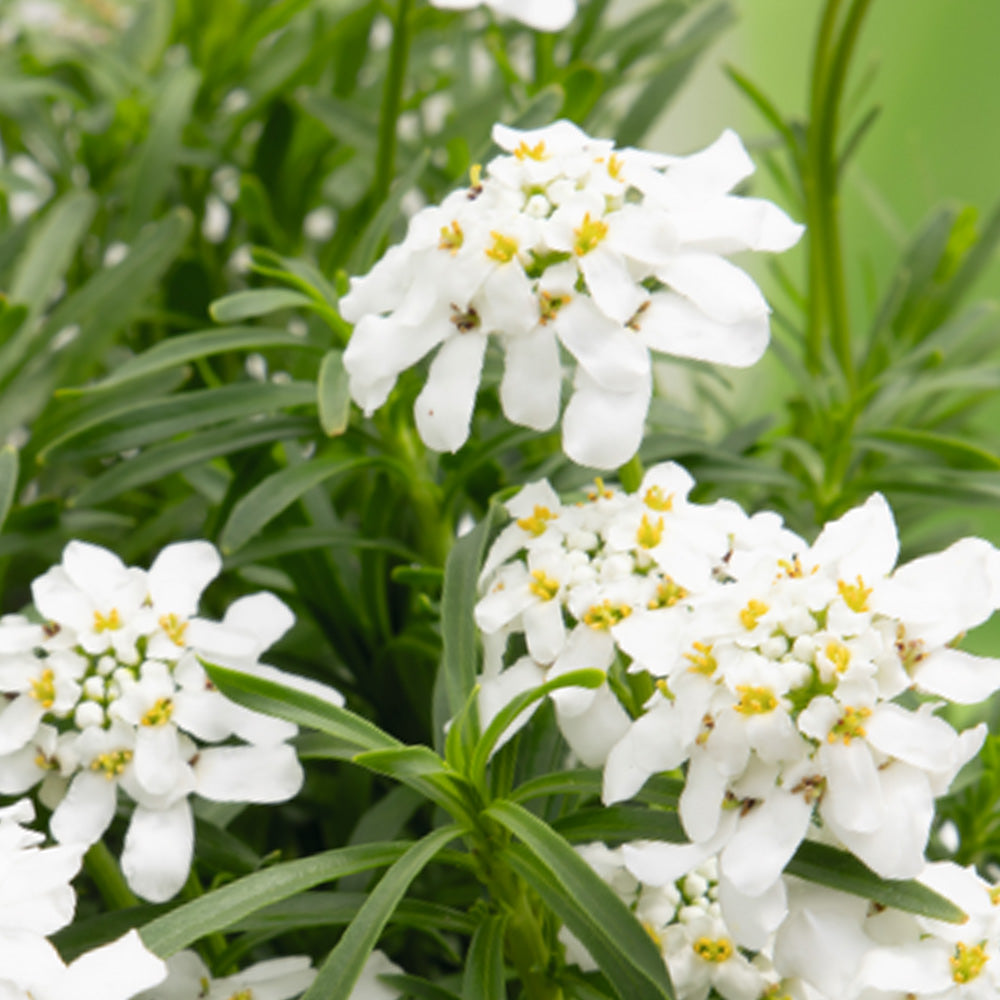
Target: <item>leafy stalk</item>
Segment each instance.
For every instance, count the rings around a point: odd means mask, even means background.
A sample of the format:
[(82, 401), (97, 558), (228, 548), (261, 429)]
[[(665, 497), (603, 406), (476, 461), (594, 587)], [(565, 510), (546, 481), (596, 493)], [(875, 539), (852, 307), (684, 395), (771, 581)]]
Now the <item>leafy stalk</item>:
[(399, 0), (381, 106), (373, 192), (376, 206), (385, 201), (394, 176), (397, 145), (397, 130), (401, 109), (411, 38), (410, 11), (412, 0)]

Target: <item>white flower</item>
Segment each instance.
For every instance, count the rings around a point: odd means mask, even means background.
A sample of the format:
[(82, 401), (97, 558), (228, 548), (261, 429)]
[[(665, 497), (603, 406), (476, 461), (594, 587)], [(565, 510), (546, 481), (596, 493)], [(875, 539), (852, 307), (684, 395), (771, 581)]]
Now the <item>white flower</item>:
[(469, 10), (484, 3), (497, 14), (517, 20), (536, 30), (549, 32), (561, 30), (567, 26), (576, 13), (576, 0), (431, 0), (432, 6), (448, 10)]
[(167, 959), (167, 978), (162, 984), (140, 994), (135, 1000), (244, 1000), (290, 1000), (303, 992), (312, 982), (316, 975), (307, 956), (294, 956), (262, 961), (228, 977), (214, 979), (200, 957), (194, 951), (181, 951)]
[(754, 364), (768, 341), (768, 307), (753, 281), (724, 257), (735, 250), (784, 250), (796, 242), (802, 230), (771, 204), (729, 195), (730, 188), (753, 169), (740, 141), (729, 131), (707, 150), (690, 157), (656, 156), (591, 138), (567, 121), (526, 132), (496, 125), (493, 139), (505, 152), (474, 177), (474, 186), (414, 215), (404, 242), (394, 248), (340, 300), (343, 316), (357, 325), (343, 357), (353, 398), (369, 414), (383, 404), (401, 372), (436, 350), (414, 413), (420, 436), (433, 449), (455, 451), (467, 439), (485, 353), (491, 338), (506, 354), (499, 398), (508, 420), (545, 431), (557, 421), (563, 374), (560, 352), (573, 362), (573, 392), (562, 418), (564, 451), (577, 463), (610, 469), (630, 459), (641, 441), (652, 389), (652, 351), (739, 366)]

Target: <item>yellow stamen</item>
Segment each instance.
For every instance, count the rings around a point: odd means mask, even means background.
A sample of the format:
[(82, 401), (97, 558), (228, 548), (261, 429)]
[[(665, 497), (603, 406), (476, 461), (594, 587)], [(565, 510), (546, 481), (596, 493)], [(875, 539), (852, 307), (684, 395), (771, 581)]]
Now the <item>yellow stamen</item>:
[(712, 652), (713, 645), (695, 641), (693, 645), (694, 652), (683, 654), (685, 659), (693, 665), (687, 669), (691, 672), (698, 673), (709, 677), (718, 668), (718, 663)]
[(751, 599), (745, 608), (740, 611), (739, 616), (741, 622), (748, 631), (753, 630), (758, 624), (760, 620), (769, 610), (769, 605), (762, 601), (755, 599)]
[(718, 964), (725, 962), (733, 956), (733, 945), (727, 938), (712, 939), (704, 936), (698, 938), (691, 946), (698, 957), (707, 962)]
[(470, 168), (470, 188), (477, 189), (481, 186), (482, 172), (482, 165), (478, 163), (473, 163)]
[(651, 549), (659, 545), (662, 539), (664, 528), (663, 518), (661, 517), (654, 523), (649, 520), (648, 515), (644, 514), (637, 532), (637, 542), (642, 548)]
[(99, 611), (94, 610), (94, 630), (98, 633), (117, 630), (122, 627), (122, 623), (119, 612), (116, 608), (112, 608), (110, 612), (106, 616)]
[(975, 945), (969, 945), (959, 942), (956, 946), (954, 955), (949, 958), (953, 981), (958, 984), (964, 984), (972, 981), (980, 975), (989, 958), (985, 951), (985, 942)]
[(650, 610), (675, 606), (678, 602), (688, 596), (688, 591), (668, 576), (657, 586), (656, 596), (647, 603)]
[(648, 488), (643, 497), (643, 501), (646, 506), (658, 512), (664, 512), (672, 510), (673, 504), (673, 494), (664, 494), (662, 489), (659, 485), (655, 485)]
[(168, 637), (176, 646), (184, 646), (184, 637), (187, 627), (187, 622), (183, 622), (179, 620), (176, 614), (172, 613), (160, 616), (158, 623)]
[(660, 935), (650, 922), (645, 921), (641, 924), (643, 928), (652, 940), (658, 949), (662, 950), (663, 946), (662, 939)]
[(992, 905), (996, 906), (1000, 904), (1000, 886), (990, 888), (989, 893), (989, 897)]
[(847, 606), (856, 613), (869, 611), (868, 600), (872, 592), (872, 588), (865, 587), (862, 577), (858, 574), (855, 584), (849, 584), (844, 581), (838, 581), (838, 591)]
[(781, 571), (778, 575), (780, 579), (782, 575), (788, 578), (800, 578), (804, 577), (805, 573), (798, 555), (794, 555), (791, 561), (783, 559), (778, 559), (778, 565)]
[(530, 591), (544, 601), (552, 600), (557, 594), (560, 586), (559, 581), (549, 576), (542, 570), (534, 570), (531, 574), (533, 579), (529, 586)]
[(666, 680), (662, 678), (655, 680), (655, 688), (663, 697), (669, 701), (674, 701), (676, 697), (674, 693), (670, 689)]
[(493, 246), (489, 248), (485, 251), (486, 256), (500, 263), (508, 263), (516, 256), (518, 249), (518, 243), (514, 238), (506, 236), (497, 231), (491, 231), (491, 235), (494, 240)]
[(612, 154), (607, 163), (607, 170), (609, 175), (616, 180), (620, 179), (621, 173), (625, 165), (625, 161), (617, 156), (616, 154)]
[(907, 640), (904, 626), (900, 624), (897, 628), (895, 648), (905, 671), (909, 674), (927, 657), (923, 640), (919, 639)]
[(154, 704), (140, 719), (141, 725), (151, 727), (165, 725), (170, 719), (172, 714), (173, 706), (172, 700), (165, 697), (160, 697)]
[(584, 217), (579, 228), (574, 230), (575, 240), (573, 248), (576, 255), (581, 257), (592, 251), (606, 238), (608, 231), (608, 225), (599, 219), (591, 219), (589, 211)]
[(54, 679), (54, 671), (50, 668), (45, 668), (39, 678), (30, 680), (30, 696), (39, 702), (43, 708), (50, 709), (54, 704), (56, 695)]
[(836, 743), (839, 738), (845, 745), (849, 745), (853, 738), (862, 738), (867, 734), (863, 724), (872, 714), (871, 709), (866, 707), (858, 709), (848, 706), (830, 731), (827, 738), (829, 743)]
[(602, 604), (593, 606), (584, 613), (583, 622), (596, 630), (605, 630), (627, 618), (631, 613), (631, 608), (624, 604), (614, 604), (607, 598)]
[(848, 668), (851, 658), (851, 654), (849, 648), (844, 644), (836, 640), (832, 640), (826, 645), (825, 654), (838, 673), (844, 673)]
[(91, 770), (98, 772), (103, 772), (108, 781), (121, 775), (133, 757), (133, 751), (123, 749), (122, 750), (110, 751), (95, 758), (90, 765)]
[(253, 992), (251, 988), (246, 988), (231, 995), (227, 1000), (253, 1000)]
[(751, 715), (766, 714), (773, 711), (778, 707), (779, 701), (773, 690), (765, 686), (755, 687), (748, 685), (737, 685), (736, 689), (741, 695), (739, 702), (734, 706), (734, 710), (744, 715)]
[(450, 226), (442, 226), (440, 230), (440, 240), (438, 246), (439, 250), (445, 250), (449, 252), (454, 256), (464, 243), (464, 233), (458, 221), (454, 219)]
[(546, 523), (557, 518), (557, 515), (550, 511), (547, 507), (540, 505), (535, 505), (532, 516), (519, 519), (516, 522), (519, 527), (537, 537), (543, 534), (546, 529)]
[(590, 501), (595, 502), (599, 499), (611, 499), (614, 495), (612, 490), (606, 487), (604, 480), (600, 477), (595, 477), (595, 489), (588, 492), (587, 496)]
[(542, 325), (546, 325), (550, 322), (555, 319), (559, 311), (570, 301), (571, 297), (567, 294), (550, 293), (542, 291), (539, 296), (539, 312), (540, 316), (539, 321)]
[(518, 147), (514, 150), (514, 155), (519, 160), (530, 159), (539, 162), (547, 159), (548, 155), (546, 150), (544, 141), (540, 141), (533, 147), (528, 146), (527, 142), (522, 140)]

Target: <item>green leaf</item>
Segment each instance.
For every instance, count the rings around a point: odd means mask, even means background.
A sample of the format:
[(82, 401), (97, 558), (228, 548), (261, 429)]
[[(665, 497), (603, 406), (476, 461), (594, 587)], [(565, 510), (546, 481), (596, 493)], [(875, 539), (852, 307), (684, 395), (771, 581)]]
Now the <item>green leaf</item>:
[(15, 498), (19, 472), (19, 459), (17, 451), (11, 445), (4, 445), (0, 450), (0, 529), (5, 522)]
[(224, 929), (271, 904), (323, 883), (335, 880), (345, 875), (391, 864), (407, 854), (407, 845), (398, 843), (378, 843), (337, 849), (306, 858), (274, 865), (208, 893), (144, 925), (139, 931), (147, 947), (162, 958), (166, 958), (205, 936)]
[(850, 854), (827, 845), (807, 841), (802, 843), (786, 868), (787, 872), (812, 882), (865, 898), (893, 908), (947, 922), (959, 924), (968, 920), (967, 916), (959, 907), (936, 892), (914, 880), (894, 880), (881, 878)]
[(473, 936), (466, 959), (462, 985), (462, 1000), (506, 1000), (504, 965), (504, 938), (507, 919), (505, 915), (493, 915), (482, 922)]
[(497, 801), (484, 813), (515, 834), (524, 843), (507, 848), (501, 857), (522, 877), (588, 950), (622, 1000), (673, 1000), (674, 995), (662, 957), (649, 936), (618, 896), (568, 844), (544, 822), (517, 804), (507, 801)]
[(237, 552), (225, 558), (224, 563), (228, 569), (253, 562), (274, 559), (292, 553), (324, 548), (372, 549), (393, 554), (403, 559), (413, 561), (419, 560), (419, 555), (393, 538), (360, 538), (355, 530), (333, 530), (325, 527), (304, 526), (294, 527), (280, 533), (249, 542)]
[(383, 876), (320, 969), (314, 982), (303, 995), (302, 1000), (327, 1000), (331, 997), (348, 997), (368, 957), (377, 942), (382, 931), (415, 877), (446, 845), (460, 834), (460, 828), (455, 825), (433, 831), (409, 848)]
[(570, 843), (585, 843), (599, 840), (613, 846), (640, 839), (659, 840), (675, 843), (687, 843), (687, 838), (681, 826), (676, 812), (644, 807), (615, 805), (581, 810), (561, 818), (553, 823), (553, 828)]
[(256, 289), (236, 292), (216, 300), (209, 306), (209, 313), (216, 322), (226, 324), (266, 315), (285, 309), (310, 308), (316, 304), (312, 297), (291, 289)]
[(348, 376), (343, 364), (343, 352), (339, 350), (331, 350), (324, 357), (320, 367), (317, 386), (319, 416), (323, 431), (330, 437), (338, 436), (344, 433), (349, 422), (351, 400)]
[(859, 436), (859, 440), (871, 439), (905, 445), (934, 453), (944, 460), (947, 465), (962, 469), (995, 470), (1000, 469), (1000, 456), (968, 441), (927, 431), (897, 427), (869, 431)]
[(414, 976), (403, 974), (382, 974), (378, 979), (398, 991), (403, 997), (412, 997), (418, 1000), (463, 1000), (458, 995), (436, 984)]
[(68, 268), (97, 211), (98, 203), (96, 196), (88, 191), (72, 191), (63, 196), (51, 206), (33, 228), (31, 238), (11, 278), (8, 293), (11, 300), (28, 304), (32, 318), (40, 314)]
[(428, 747), (420, 745), (415, 745), (383, 750), (366, 751), (356, 755), (352, 760), (359, 765), (400, 780), (410, 777), (449, 776), (449, 772), (443, 760)]
[(476, 681), (478, 669), (478, 634), (473, 615), (473, 609), (477, 600), (479, 570), (495, 529), (507, 515), (499, 505), (491, 504), (487, 514), (477, 527), (456, 541), (446, 559), (441, 612), (441, 625), (443, 652), (439, 683), (443, 684), (450, 717), (456, 715), (465, 704)]
[(366, 467), (386, 464), (382, 458), (339, 451), (334, 454), (317, 456), (296, 465), (289, 466), (270, 475), (255, 486), (236, 503), (220, 535), (220, 548), (224, 554), (230, 554), (252, 539), (260, 530), (314, 487), (335, 477), (341, 477)]
[(370, 722), (351, 712), (316, 696), (276, 682), (205, 662), (205, 668), (214, 684), (228, 697), (249, 708), (315, 729), (354, 745), (357, 751), (400, 748), (403, 744)]
[(101, 503), (129, 490), (217, 457), (275, 441), (307, 436), (314, 426), (313, 420), (276, 416), (249, 423), (228, 424), (154, 447), (136, 457), (124, 459), (87, 483), (70, 502), (74, 507)]
[(552, 691), (567, 687), (581, 687), (587, 689), (596, 689), (604, 683), (606, 676), (604, 671), (594, 668), (586, 668), (568, 672), (556, 677), (529, 691), (523, 692), (509, 701), (493, 718), (475, 747), (469, 768), (470, 779), (477, 784), (481, 782), (489, 759), (503, 734), (525, 710), (543, 698)]
[(64, 390), (64, 394), (77, 394), (101, 391), (150, 374), (179, 366), (188, 362), (213, 355), (234, 351), (259, 350), (278, 347), (305, 350), (319, 350), (315, 345), (284, 330), (262, 327), (238, 326), (224, 329), (207, 329), (172, 337), (159, 343), (147, 351), (123, 363), (108, 377), (92, 385), (71, 390)]
[(363, 155), (373, 156), (377, 146), (377, 122), (355, 104), (324, 94), (309, 90), (305, 90), (296, 98), (304, 111), (322, 124), (335, 139), (353, 148)]

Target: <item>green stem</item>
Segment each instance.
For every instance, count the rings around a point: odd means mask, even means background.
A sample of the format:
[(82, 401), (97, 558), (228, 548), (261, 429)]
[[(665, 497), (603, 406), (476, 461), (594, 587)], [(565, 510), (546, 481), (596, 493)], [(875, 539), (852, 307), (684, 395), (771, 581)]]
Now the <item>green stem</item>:
[(380, 116), (373, 191), (376, 207), (385, 201), (394, 176), (397, 145), (397, 128), (400, 115), (410, 44), (410, 9), (412, 0), (399, 0), (387, 73), (384, 86)]
[(536, 32), (534, 39), (534, 86), (536, 90), (541, 90), (552, 78), (554, 74), (554, 55), (555, 35), (547, 32)]
[(627, 462), (618, 469), (618, 474), (619, 480), (624, 490), (628, 493), (635, 493), (640, 487), (644, 474), (644, 469), (643, 464), (637, 453)]
[(90, 846), (84, 858), (84, 866), (87, 873), (94, 882), (102, 898), (110, 910), (117, 910), (137, 906), (140, 902), (126, 883), (118, 863), (102, 840)]

